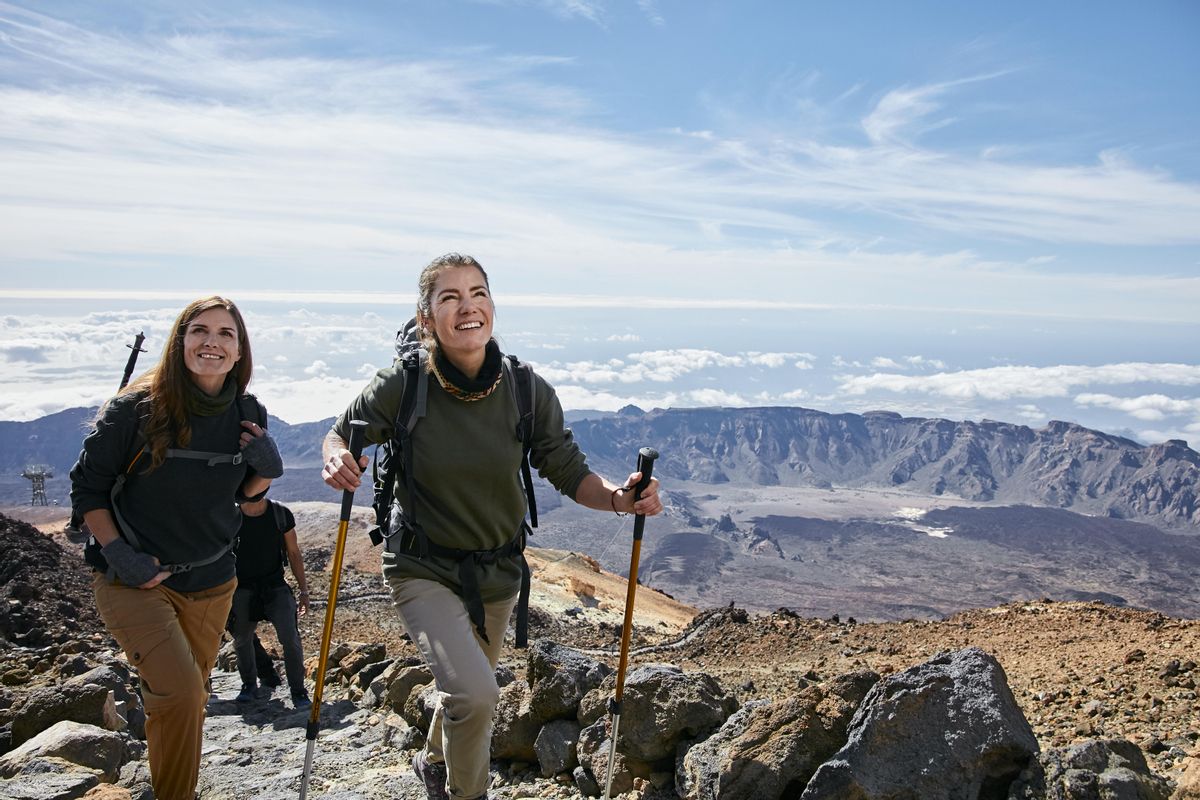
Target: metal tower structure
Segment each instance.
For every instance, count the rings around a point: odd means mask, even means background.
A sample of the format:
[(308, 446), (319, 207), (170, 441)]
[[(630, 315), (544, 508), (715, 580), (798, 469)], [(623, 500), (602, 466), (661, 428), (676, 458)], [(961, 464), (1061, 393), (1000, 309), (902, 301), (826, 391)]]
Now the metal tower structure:
[(45, 480), (54, 477), (54, 473), (49, 466), (41, 465), (27, 465), (21, 475), (32, 482), (32, 494), (31, 505), (38, 505), (45, 506), (50, 505), (45, 491)]

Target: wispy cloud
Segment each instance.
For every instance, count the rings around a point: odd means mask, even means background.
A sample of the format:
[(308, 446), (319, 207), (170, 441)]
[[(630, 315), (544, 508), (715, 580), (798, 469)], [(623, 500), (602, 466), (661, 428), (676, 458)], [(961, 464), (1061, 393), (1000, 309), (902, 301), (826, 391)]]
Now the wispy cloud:
[(861, 395), (876, 391), (929, 394), (958, 399), (1010, 400), (1014, 398), (1067, 397), (1075, 387), (1094, 385), (1114, 385), (1140, 383), (1157, 383), (1181, 386), (1200, 385), (1200, 366), (1176, 363), (1119, 363), (1099, 366), (1066, 365), (1046, 367), (1006, 366), (915, 376), (881, 373), (863, 376), (844, 376), (840, 381), (840, 390), (851, 395)]
[(605, 361), (552, 362), (538, 365), (538, 372), (552, 382), (595, 384), (669, 383), (691, 373), (714, 369), (736, 369), (754, 367), (777, 369), (790, 365), (799, 369), (809, 369), (815, 356), (805, 353), (762, 353), (756, 352), (724, 354), (715, 350), (686, 349), (650, 351), (629, 354), (626, 358), (615, 358)]
[(1046, 421), (1046, 413), (1036, 405), (1030, 404), (1018, 404), (1015, 408), (1019, 417), (1029, 420)]
[(1162, 394), (1152, 394), (1133, 397), (1121, 397), (1100, 393), (1081, 393), (1074, 398), (1075, 403), (1082, 406), (1092, 406), (1119, 410), (1143, 421), (1160, 421), (1169, 416), (1188, 414), (1200, 414), (1200, 398), (1184, 399), (1175, 399)]
[(939, 359), (927, 358), (921, 355), (905, 356), (904, 361), (911, 366), (917, 368), (929, 368), (941, 370), (946, 369), (946, 363)]
[(946, 363), (939, 359), (933, 359), (918, 355), (903, 356), (898, 359), (888, 356), (876, 356), (865, 362), (857, 360), (848, 360), (837, 354), (832, 360), (832, 366), (839, 369), (851, 367), (856, 368), (867, 368), (883, 370), (930, 369), (946, 370)]
[[(1058, 244), (1191, 245), (1200, 242), (1200, 188), (1161, 170), (1143, 167), (1116, 151), (1097, 154), (1090, 163), (1043, 164), (941, 151), (917, 143), (921, 128), (951, 117), (950, 102), (981, 78), (893, 89), (862, 117), (868, 141), (795, 137), (760, 140), (719, 133), (628, 132), (596, 125), (595, 100), (570, 82), (571, 59), (540, 53), (505, 53), (492, 49), (388, 59), (301, 52), (301, 43), (320, 41), (320, 27), (208, 27), (113, 37), (6, 4), (0, 7), (0, 141), (0, 236), (8, 263), (59, 270), (81, 265), (146, 273), (156, 264), (202, 265), (230, 279), (288, 270), (293, 287), (327, 283), (331, 265), (352, 265), (362, 280), (384, 284), (398, 262), (418, 264), (454, 243), (485, 248), (491, 259), (521, 266), (520, 288), (561, 284), (563, 263), (588, 274), (602, 271), (611, 286), (640, 285), (648, 297), (707, 295), (701, 288), (725, 284), (728, 302), (747, 298), (762, 282), (777, 286), (775, 298), (802, 297), (814, 304), (927, 304), (941, 308), (974, 296), (983, 307), (1040, 311), (1083, 305), (1092, 314), (1184, 314), (1200, 300), (1200, 279), (1164, 273), (1129, 279), (1059, 274), (1023, 255), (1010, 262), (947, 246), (944, 235)], [(545, 6), (587, 20), (602, 17), (604, 6), (579, 0)], [(863, 220), (906, 222), (904, 238), (863, 234)], [(731, 272), (758, 280), (728, 281)]]
[(916, 121), (926, 117), (940, 107), (935, 101), (936, 97), (944, 92), (946, 87), (938, 85), (924, 87), (896, 89), (889, 92), (880, 99), (873, 111), (862, 120), (862, 126), (869, 139), (876, 144), (887, 143), (897, 138), (901, 131), (912, 126)]
[(651, 23), (657, 26), (661, 27), (666, 25), (666, 19), (663, 15), (659, 7), (657, 0), (637, 0), (637, 6)]
[(504, 2), (516, 5), (534, 5), (545, 9), (556, 15), (567, 18), (580, 18), (598, 24), (603, 24), (606, 13), (605, 4), (599, 0), (489, 0), (493, 2)]
[(716, 406), (738, 408), (756, 405), (777, 405), (780, 401), (765, 402), (763, 397), (748, 398), (738, 393), (719, 389), (700, 389), (675, 392), (641, 394), (637, 393), (621, 394), (611, 391), (600, 391), (578, 386), (569, 385), (556, 388), (556, 392), (565, 408), (605, 411), (610, 412), (631, 405), (647, 410), (658, 408), (706, 407)]
[(1002, 72), (965, 78), (960, 80), (914, 87), (901, 87), (892, 90), (883, 95), (872, 110), (862, 121), (862, 128), (873, 143), (887, 145), (903, 140), (907, 145), (909, 140), (929, 131), (952, 123), (953, 117), (933, 120), (927, 119), (944, 107), (940, 99), (957, 87), (1000, 78), (1006, 73)]

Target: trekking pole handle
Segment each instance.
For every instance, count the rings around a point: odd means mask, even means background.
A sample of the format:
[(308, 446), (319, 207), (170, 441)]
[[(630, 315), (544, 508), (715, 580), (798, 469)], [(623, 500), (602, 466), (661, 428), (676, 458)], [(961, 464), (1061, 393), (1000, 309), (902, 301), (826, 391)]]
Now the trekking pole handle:
[[(641, 474), (641, 478), (634, 487), (634, 497), (635, 503), (641, 496), (642, 491), (649, 486), (652, 476), (654, 462), (659, 456), (658, 451), (650, 447), (644, 447), (639, 450), (637, 468)], [(635, 518), (633, 535), (635, 540), (640, 540), (643, 535), (645, 515), (639, 513)]]
[(135, 368), (139, 353), (146, 352), (142, 345), (145, 339), (144, 331), (138, 333), (135, 337), (133, 344), (125, 346), (131, 350), (127, 361), (119, 387), (119, 391), (125, 388), (129, 381)]
[[(350, 438), (348, 444), (348, 448), (356, 464), (359, 462), (364, 444), (365, 431), (368, 425), (367, 421), (357, 420), (350, 420)], [(347, 490), (343, 492), (340, 520), (349, 520), (355, 492)]]

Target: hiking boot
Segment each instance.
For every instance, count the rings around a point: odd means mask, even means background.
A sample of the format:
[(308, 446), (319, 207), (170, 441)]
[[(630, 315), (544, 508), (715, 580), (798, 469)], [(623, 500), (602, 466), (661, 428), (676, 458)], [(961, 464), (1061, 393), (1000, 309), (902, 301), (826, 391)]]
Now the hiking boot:
[(412, 763), (415, 775), (423, 781), (429, 800), (449, 800), (447, 788), (447, 774), (445, 764), (441, 762), (431, 762), (426, 760), (426, 751), (422, 748), (414, 755)]
[(235, 701), (239, 703), (248, 703), (256, 699), (256, 686), (249, 684), (243, 684), (238, 695), (236, 696)]
[(301, 689), (291, 691), (291, 697), (294, 709), (299, 710), (303, 710), (311, 708), (311, 701), (306, 690)]

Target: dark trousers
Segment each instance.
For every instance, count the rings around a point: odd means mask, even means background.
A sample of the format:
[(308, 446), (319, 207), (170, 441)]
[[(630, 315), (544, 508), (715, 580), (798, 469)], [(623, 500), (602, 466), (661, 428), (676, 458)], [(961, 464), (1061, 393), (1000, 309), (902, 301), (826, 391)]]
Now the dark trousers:
[(263, 610), (267, 619), (273, 626), (283, 651), (285, 670), (289, 688), (294, 692), (304, 691), (304, 678), (303, 655), (297, 621), (297, 606), (291, 588), (285, 584), (265, 590), (239, 587), (234, 594), (232, 608), (234, 617), (232, 631), (240, 676), (244, 685), (255, 685), (257, 681), (257, 672), (254, 653), (254, 636), (258, 621), (251, 619), (250, 610), (251, 602), (256, 592), (263, 591)]

